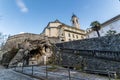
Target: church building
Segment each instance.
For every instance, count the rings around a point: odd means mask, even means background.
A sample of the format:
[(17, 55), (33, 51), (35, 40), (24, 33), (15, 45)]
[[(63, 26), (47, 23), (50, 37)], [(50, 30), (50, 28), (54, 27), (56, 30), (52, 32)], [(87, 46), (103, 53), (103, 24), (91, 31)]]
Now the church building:
[(44, 29), (42, 34), (43, 34), (47, 37), (52, 38), (56, 38), (60, 41), (57, 42), (64, 42), (76, 40), (84, 39), (85, 37), (85, 31), (81, 29), (80, 28), (79, 20), (77, 16), (73, 14), (71, 18), (72, 26), (67, 25), (63, 23), (58, 20), (56, 20), (53, 22), (49, 22), (46, 28)]

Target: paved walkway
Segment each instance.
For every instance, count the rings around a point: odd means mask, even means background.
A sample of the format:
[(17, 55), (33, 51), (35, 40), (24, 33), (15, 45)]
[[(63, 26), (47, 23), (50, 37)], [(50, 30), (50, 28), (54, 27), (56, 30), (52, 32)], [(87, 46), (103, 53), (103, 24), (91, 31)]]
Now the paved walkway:
[[(76, 72), (78, 71), (71, 70), (70, 72), (71, 76), (71, 80), (110, 80), (106, 77), (105, 77), (97, 75), (89, 74), (81, 72)], [(67, 69), (61, 68), (60, 67), (58, 68), (57, 69), (52, 71), (48, 71), (48, 80), (69, 80), (68, 71)], [(37, 66), (33, 68), (33, 72), (34, 70), (33, 75), (36, 76), (43, 78), (46, 78), (46, 67), (45, 66), (41, 66), (39, 67)], [(28, 74), (32, 74), (32, 68), (30, 67), (24, 67), (23, 70), (23, 72)], [(22, 68), (17, 68), (18, 71), (22, 71)], [(48, 68), (50, 67), (49, 65)], [(110, 79), (113, 80), (115, 79)]]
[[(0, 80), (37, 80), (39, 79), (32, 78), (29, 76), (27, 76), (23, 74), (16, 72), (11, 69), (4, 69), (4, 67), (0, 66)], [(110, 80), (106, 77), (101, 76), (90, 74), (84, 73), (71, 70), (70, 72), (71, 76), (71, 80)], [(52, 71), (48, 71), (48, 80), (69, 80), (68, 74), (68, 70), (60, 67), (56, 68), (58, 69)], [(43, 78), (46, 78), (46, 67), (44, 66), (40, 66), (42, 67), (34, 67), (33, 70), (33, 72), (34, 70), (33, 75), (36, 76)], [(24, 67), (23, 72), (29, 74), (31, 74), (32, 73), (31, 69), (33, 68), (29, 67)], [(17, 71), (21, 71), (23, 69), (20, 67), (16, 69), (19, 70)], [(50, 67), (52, 66), (48, 66), (48, 68)], [(113, 80), (115, 79), (110, 79)]]
[(34, 79), (27, 76), (13, 71), (14, 70), (8, 69), (2, 69), (2, 68), (1, 66), (0, 73), (0, 80), (36, 80), (38, 79)]
[(0, 69), (6, 69), (4, 67), (0, 65)]

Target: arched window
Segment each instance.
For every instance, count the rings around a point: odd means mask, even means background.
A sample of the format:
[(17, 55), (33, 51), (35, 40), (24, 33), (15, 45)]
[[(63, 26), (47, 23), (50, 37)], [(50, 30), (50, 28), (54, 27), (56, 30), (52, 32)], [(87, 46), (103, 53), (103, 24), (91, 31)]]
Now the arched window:
[(77, 24), (78, 22), (78, 20), (76, 19)]
[(63, 42), (64, 40), (65, 39), (60, 40)]
[(73, 19), (72, 23), (73, 21), (73, 25), (75, 23)]

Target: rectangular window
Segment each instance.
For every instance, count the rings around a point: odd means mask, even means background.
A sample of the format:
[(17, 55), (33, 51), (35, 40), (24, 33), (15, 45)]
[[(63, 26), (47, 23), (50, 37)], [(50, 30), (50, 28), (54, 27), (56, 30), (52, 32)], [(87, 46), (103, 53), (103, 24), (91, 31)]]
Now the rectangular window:
[(74, 34), (73, 33), (73, 38), (75, 38)]
[(78, 35), (76, 35), (77, 40), (78, 39)]
[(70, 37), (71, 36), (69, 32), (68, 36)]
[(71, 41), (71, 39), (68, 40)]
[(85, 39), (83, 38), (85, 37), (81, 36), (82, 39)]

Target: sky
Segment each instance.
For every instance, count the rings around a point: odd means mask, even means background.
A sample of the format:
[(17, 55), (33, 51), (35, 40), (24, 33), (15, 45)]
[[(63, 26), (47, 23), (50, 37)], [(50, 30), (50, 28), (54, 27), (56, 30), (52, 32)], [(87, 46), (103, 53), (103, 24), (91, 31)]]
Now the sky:
[(102, 23), (120, 14), (120, 1), (118, 0), (0, 0), (0, 32), (5, 33), (3, 34), (13, 35), (26, 32), (29, 33), (31, 33), (40, 34), (47, 25), (49, 22), (54, 21), (57, 19), (62, 22), (68, 25), (72, 25), (70, 20), (73, 13), (79, 18), (80, 26), (81, 24), (80, 28), (85, 30), (86, 29), (90, 27), (90, 23), (97, 20), (98, 21), (101, 23)]

